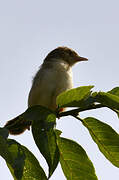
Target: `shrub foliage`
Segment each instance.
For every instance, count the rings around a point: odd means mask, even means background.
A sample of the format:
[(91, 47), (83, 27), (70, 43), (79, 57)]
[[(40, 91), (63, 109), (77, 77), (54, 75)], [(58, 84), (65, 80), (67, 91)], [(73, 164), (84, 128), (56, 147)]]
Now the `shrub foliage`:
[[(20, 121), (24, 121), (31, 123), (32, 130), (32, 134), (35, 142), (40, 152), (46, 160), (49, 168), (49, 172), (48, 176), (47, 176), (40, 164), (33, 154), (25, 147), (14, 140), (8, 138), (9, 134), (9, 127), (5, 128), (6, 127), (0, 128), (0, 154), (4, 159), (11, 173), (16, 180), (32, 179), (41, 180), (46, 180), (50, 178), (57, 167), (58, 163), (60, 163), (65, 176), (69, 180), (73, 180), (77, 179), (82, 180), (98, 180), (98, 176), (97, 178), (94, 167), (85, 150), (76, 142), (72, 140), (65, 138), (61, 136), (62, 131), (56, 129), (57, 119), (66, 116), (71, 116), (78, 120), (88, 129), (89, 133), (101, 152), (114, 166), (119, 167), (119, 136), (117, 132), (110, 126), (93, 117), (88, 117), (84, 119), (81, 119), (79, 113), (83, 111), (106, 107), (114, 111), (119, 117), (119, 86), (107, 92), (92, 92), (93, 86), (84, 86), (73, 89), (69, 90), (60, 94), (57, 98), (57, 103), (58, 109), (54, 112), (44, 107), (40, 106), (35, 106), (28, 109), (25, 112), (18, 116), (17, 125), (22, 124)], [(69, 110), (64, 112), (59, 113), (59, 109), (66, 107), (74, 107), (73, 110)]]

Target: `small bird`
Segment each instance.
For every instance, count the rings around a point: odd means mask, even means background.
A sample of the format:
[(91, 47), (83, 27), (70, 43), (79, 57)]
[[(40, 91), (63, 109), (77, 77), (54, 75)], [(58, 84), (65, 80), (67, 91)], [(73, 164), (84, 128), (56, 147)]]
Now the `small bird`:
[[(88, 59), (80, 56), (73, 50), (67, 47), (58, 47), (50, 52), (45, 58), (43, 63), (38, 71), (35, 76), (33, 80), (32, 86), (29, 94), (28, 101), (28, 107), (31, 107), (37, 105), (41, 105), (50, 109), (54, 111), (57, 109), (56, 101), (56, 97), (62, 92), (72, 88), (73, 87), (72, 74), (72, 66), (78, 62), (85, 61), (89, 60)], [(19, 129), (19, 128), (14, 131), (14, 128), (8, 129), (11, 135), (12, 134), (19, 134), (23, 132), (27, 129), (29, 129), (29, 125), (26, 124), (23, 129)], [(12, 120), (7, 122), (6, 127), (8, 127), (14, 123), (18, 119), (16, 118)], [(64, 111), (66, 109), (60, 109), (60, 111)]]

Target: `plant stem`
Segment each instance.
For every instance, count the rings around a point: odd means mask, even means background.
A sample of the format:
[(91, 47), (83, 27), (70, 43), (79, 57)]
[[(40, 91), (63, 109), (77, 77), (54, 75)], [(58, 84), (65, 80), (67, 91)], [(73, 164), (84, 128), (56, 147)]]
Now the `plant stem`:
[(73, 115), (72, 116), (82, 122), (84, 121), (79, 117), (74, 115)]
[(62, 112), (63, 113), (59, 113), (59, 117), (68, 116), (68, 115), (77, 116), (79, 112), (86, 111), (86, 110), (90, 110), (104, 107), (107, 107), (102, 105), (103, 104), (98, 104), (94, 105), (94, 104), (88, 107), (80, 108), (79, 108), (68, 111)]

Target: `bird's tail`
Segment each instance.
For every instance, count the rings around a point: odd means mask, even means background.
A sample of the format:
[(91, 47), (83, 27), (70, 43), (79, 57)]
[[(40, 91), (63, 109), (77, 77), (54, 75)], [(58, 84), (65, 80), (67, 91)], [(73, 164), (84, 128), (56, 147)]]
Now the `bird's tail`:
[(27, 129), (30, 130), (31, 121), (30, 123), (30, 121), (26, 121), (23, 119), (19, 117), (21, 116), (17, 116), (17, 117), (7, 122), (4, 127), (8, 129), (9, 133), (13, 135), (18, 135), (22, 133)]

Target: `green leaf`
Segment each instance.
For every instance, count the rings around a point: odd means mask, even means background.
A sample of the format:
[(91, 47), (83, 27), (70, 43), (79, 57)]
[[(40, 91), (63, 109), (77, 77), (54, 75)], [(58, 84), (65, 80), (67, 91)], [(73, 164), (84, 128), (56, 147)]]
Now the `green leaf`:
[(6, 139), (8, 137), (9, 133), (7, 129), (5, 128), (0, 128), (0, 136), (1, 136)]
[(80, 145), (73, 141), (68, 139), (58, 137), (57, 141), (60, 153), (60, 160), (61, 166), (65, 175), (67, 179), (68, 180), (97, 180), (97, 177), (96, 177), (94, 168), (92, 163), (88, 157), (85, 151)]
[(10, 154), (8, 149), (7, 140), (3, 138), (5, 137), (0, 136), (0, 155), (6, 160), (8, 161), (6, 162), (12, 163), (12, 161), (11, 154)]
[(15, 180), (35, 179), (38, 180), (47, 180), (47, 178), (44, 172), (39, 163), (33, 154), (25, 147), (16, 142), (16, 141), (8, 139), (9, 140), (6, 140), (1, 137), (0, 138), (0, 154), (6, 161), (7, 165), (11, 172)]
[(80, 107), (81, 105), (82, 103), (83, 105), (84, 100), (86, 100), (89, 96), (91, 93), (91, 89), (95, 86), (83, 86), (81, 87), (75, 88), (64, 92), (59, 95), (56, 100), (56, 102), (59, 108), (62, 107)]
[(112, 109), (116, 109), (119, 110), (119, 97), (113, 94), (102, 92), (98, 92), (100, 93), (93, 93), (93, 95), (97, 102), (101, 103), (103, 105)]
[(56, 116), (54, 112), (45, 107), (38, 105), (36, 106), (34, 106), (27, 109), (27, 111), (21, 115), (21, 118), (25, 119), (27, 121), (31, 121), (32, 123), (36, 122), (35, 123), (37, 122), (41, 124), (39, 125), (42, 125), (42, 128), (44, 128), (48, 130), (48, 129), (53, 128), (56, 123)]
[(95, 142), (98, 146), (100, 150), (109, 161), (114, 165), (118, 167), (119, 167), (119, 135), (108, 125), (94, 118), (90, 117), (83, 120), (83, 122), (84, 126), (88, 129), (90, 134)]
[(115, 95), (119, 97), (119, 87), (117, 87), (113, 88), (110, 92), (109, 90), (108, 93)]
[[(108, 93), (115, 95), (119, 97), (119, 87), (116, 87), (114, 88), (110, 91)], [(119, 119), (119, 110), (115, 110), (116, 114), (117, 113)]]
[(43, 155), (47, 162), (49, 167), (49, 178), (52, 175), (58, 164), (59, 160), (59, 151), (56, 142), (56, 137), (55, 133), (53, 129), (56, 119), (56, 115), (52, 112), (49, 110), (45, 108), (42, 108), (40, 111), (39, 117), (35, 119), (34, 120), (32, 126), (32, 131), (35, 142), (39, 149), (42, 155)]

